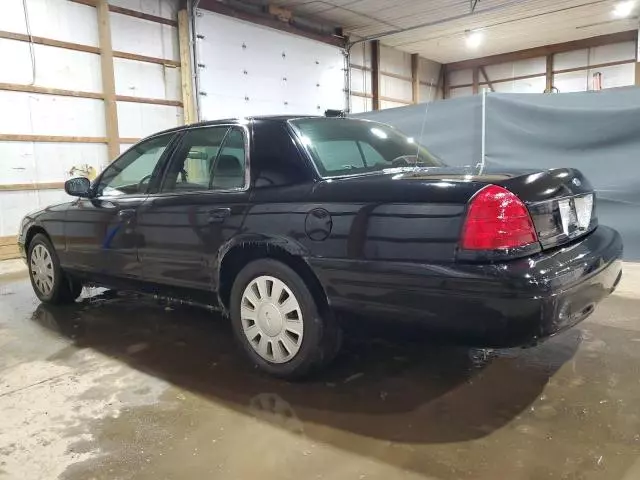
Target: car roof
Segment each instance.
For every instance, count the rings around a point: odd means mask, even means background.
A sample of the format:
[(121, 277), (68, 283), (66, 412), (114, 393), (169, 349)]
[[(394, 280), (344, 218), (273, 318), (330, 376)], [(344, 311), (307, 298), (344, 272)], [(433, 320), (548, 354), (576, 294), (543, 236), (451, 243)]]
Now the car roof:
[[(206, 126), (227, 125), (231, 124), (236, 125), (246, 124), (247, 122), (262, 121), (285, 123), (290, 120), (303, 119), (325, 119), (329, 121), (337, 119), (343, 119), (346, 117), (330, 117), (310, 115), (264, 115), (262, 116), (252, 116), (210, 120), (198, 122), (187, 125), (183, 125), (160, 131), (141, 139), (141, 141), (160, 135), (182, 131), (188, 129)], [(349, 118), (351, 120), (369, 121), (369, 120)]]

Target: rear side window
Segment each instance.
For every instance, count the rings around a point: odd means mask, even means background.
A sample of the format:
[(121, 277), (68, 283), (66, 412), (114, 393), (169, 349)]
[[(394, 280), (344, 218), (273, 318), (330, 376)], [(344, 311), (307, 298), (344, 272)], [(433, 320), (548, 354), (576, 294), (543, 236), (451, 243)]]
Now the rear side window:
[(213, 190), (225, 190), (238, 189), (245, 186), (246, 173), (246, 154), (244, 134), (241, 128), (223, 126), (213, 126), (190, 130), (185, 133), (174, 155), (166, 176), (162, 190), (164, 192), (179, 192)]
[(313, 180), (313, 166), (303, 157), (295, 144), (289, 129), (283, 123), (261, 120), (254, 124), (252, 140), (251, 163), (252, 176), (254, 180), (254, 187), (259, 188), (293, 185)]

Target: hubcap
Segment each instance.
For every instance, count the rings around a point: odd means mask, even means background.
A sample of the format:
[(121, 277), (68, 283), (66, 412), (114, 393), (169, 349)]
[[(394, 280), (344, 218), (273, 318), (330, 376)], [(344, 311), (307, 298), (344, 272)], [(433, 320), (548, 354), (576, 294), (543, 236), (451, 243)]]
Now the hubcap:
[(54, 273), (52, 259), (50, 253), (43, 244), (36, 245), (32, 251), (30, 262), (30, 270), (34, 283), (40, 292), (45, 295), (49, 295), (53, 289), (54, 279)]
[(244, 290), (241, 302), (241, 320), (244, 333), (253, 349), (264, 359), (273, 363), (284, 363), (292, 359), (298, 352), (302, 343), (303, 333), (303, 319), (299, 303), (290, 288), (283, 281), (271, 276), (260, 276), (251, 281)]

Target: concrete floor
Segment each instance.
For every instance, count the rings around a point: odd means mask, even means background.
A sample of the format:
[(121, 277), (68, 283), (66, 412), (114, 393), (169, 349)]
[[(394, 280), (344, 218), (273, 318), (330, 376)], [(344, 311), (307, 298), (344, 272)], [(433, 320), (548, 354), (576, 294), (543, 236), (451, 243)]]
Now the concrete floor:
[(349, 335), (342, 356), (326, 373), (306, 383), (290, 384), (265, 377), (247, 366), (235, 346), (227, 322), (211, 313), (188, 307), (164, 307), (153, 300), (89, 291), (82, 302), (67, 308), (51, 308), (38, 303), (23, 272), (0, 279), (0, 478), (18, 479), (304, 479), (577, 479), (640, 480), (640, 292), (640, 268), (630, 266), (618, 293), (605, 301), (587, 322), (535, 348), (494, 352), (432, 345), (414, 332), (400, 332), (396, 335)]

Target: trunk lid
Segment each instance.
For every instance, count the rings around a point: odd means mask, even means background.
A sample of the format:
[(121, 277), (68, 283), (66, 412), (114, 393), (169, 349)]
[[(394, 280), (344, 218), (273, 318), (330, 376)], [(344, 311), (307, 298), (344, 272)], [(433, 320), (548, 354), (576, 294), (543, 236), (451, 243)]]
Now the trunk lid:
[(492, 184), (502, 186), (517, 195), (525, 204), (532, 218), (542, 249), (549, 249), (571, 241), (593, 230), (597, 225), (595, 206), (595, 196), (592, 185), (579, 170), (571, 168), (559, 168), (547, 170), (508, 169), (491, 166), (482, 169), (475, 167), (452, 167), (402, 168), (384, 173), (393, 174), (394, 180), (415, 180), (433, 182), (461, 182), (470, 185), (476, 185), (478, 191), (482, 186)]

